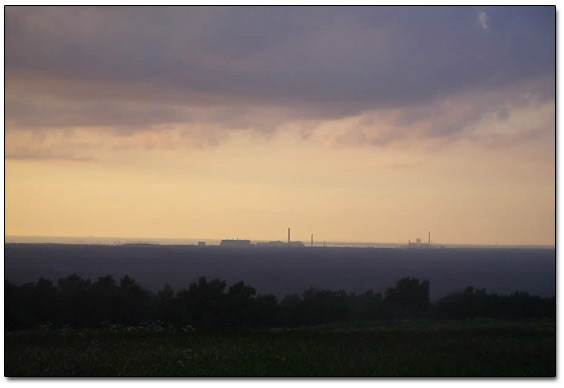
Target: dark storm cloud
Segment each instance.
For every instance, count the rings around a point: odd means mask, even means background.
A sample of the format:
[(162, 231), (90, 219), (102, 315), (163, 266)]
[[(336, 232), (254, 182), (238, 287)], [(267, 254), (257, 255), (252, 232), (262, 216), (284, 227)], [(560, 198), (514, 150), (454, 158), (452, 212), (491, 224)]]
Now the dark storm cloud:
[[(55, 127), (60, 128), (84, 126), (118, 128), (136, 130), (150, 129), (157, 125), (191, 121), (190, 110), (170, 107), (121, 103), (117, 105), (109, 102), (62, 102), (54, 100), (38, 101), (21, 99), (17, 100), (13, 99), (6, 102), (6, 109), (10, 114), (6, 121), (8, 125), (17, 128), (34, 128)], [(84, 122), (87, 117), (89, 122)]]
[[(165, 104), (190, 107), (205, 105), (229, 111), (224, 116), (236, 120), (232, 113), (240, 111), (248, 115), (249, 107), (280, 107), (289, 111), (288, 118), (336, 118), (382, 108), (391, 109), (424, 104), (456, 94), (505, 88), (535, 79), (553, 79), (555, 59), (555, 7), (152, 7), (10, 7), (5, 8), (5, 52), (8, 119), (49, 122), (50, 117), (17, 119), (26, 112), (9, 103), (17, 89), (17, 99), (46, 94), (55, 99), (94, 105), (76, 110), (72, 122), (100, 120), (119, 126), (137, 125), (144, 120), (155, 124), (188, 119), (176, 109), (157, 107)], [(100, 106), (100, 98), (113, 105), (115, 113), (104, 119), (99, 118), (102, 111), (113, 112)], [(544, 83), (535, 93), (552, 96), (554, 92), (553, 82)], [(128, 114), (147, 105), (154, 104), (145, 114)], [(416, 120), (415, 112), (406, 114), (404, 120)], [(38, 111), (32, 106), (27, 115)]]

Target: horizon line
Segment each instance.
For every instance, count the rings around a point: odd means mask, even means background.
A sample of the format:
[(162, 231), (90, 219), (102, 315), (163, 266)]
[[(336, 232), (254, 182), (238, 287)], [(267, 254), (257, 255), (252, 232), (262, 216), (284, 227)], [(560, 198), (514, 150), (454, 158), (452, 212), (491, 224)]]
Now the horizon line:
[[(150, 240), (157, 245), (160, 240), (168, 241), (173, 240), (198, 241), (202, 241), (206, 242), (210, 240), (215, 241), (235, 239), (239, 237), (231, 238), (212, 238), (174, 237), (127, 237), (105, 236), (64, 236), (42, 235), (12, 235), (4, 234), (4, 243), (10, 243), (6, 239), (16, 239), (20, 238), (27, 239), (75, 239), (79, 240), (88, 239), (116, 240), (122, 244), (129, 243), (125, 240), (137, 240), (137, 242), (144, 240)], [(553, 244), (532, 243), (526, 244), (520, 244), (510, 243), (506, 244), (492, 243), (446, 243), (437, 242), (429, 244), (436, 247), (445, 246), (465, 246), (488, 247), (547, 247), (555, 249), (557, 245)], [(403, 246), (409, 244), (406, 242), (388, 242), (366, 241), (338, 240), (317, 240), (317, 246), (323, 243), (336, 244), (349, 244), (394, 245)], [(252, 241), (262, 242), (279, 241), (270, 239), (253, 239), (242, 237), (238, 239), (246, 239)], [(73, 244), (73, 242), (56, 242), (63, 244)], [(75, 244), (81, 242), (76, 240)], [(17, 243), (27, 243), (25, 242), (14, 242)], [(427, 245), (426, 243), (421, 245)]]

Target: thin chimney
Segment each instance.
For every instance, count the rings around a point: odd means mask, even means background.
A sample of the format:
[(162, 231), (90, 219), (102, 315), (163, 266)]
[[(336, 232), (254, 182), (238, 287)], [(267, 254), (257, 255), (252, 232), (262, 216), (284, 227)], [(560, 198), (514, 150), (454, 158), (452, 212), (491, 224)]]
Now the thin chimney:
[(288, 228), (288, 242), (289, 244), (291, 240), (290, 239), (290, 228)]
[(313, 232), (311, 235), (311, 247), (313, 247)]

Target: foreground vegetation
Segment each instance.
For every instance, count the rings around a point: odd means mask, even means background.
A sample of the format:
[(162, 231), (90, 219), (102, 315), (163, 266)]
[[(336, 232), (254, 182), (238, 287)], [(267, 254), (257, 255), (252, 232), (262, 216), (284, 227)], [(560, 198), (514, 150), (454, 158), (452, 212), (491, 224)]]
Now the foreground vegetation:
[(371, 290), (358, 294), (331, 290), (309, 289), (301, 294), (288, 295), (279, 301), (274, 295), (258, 295), (253, 287), (243, 282), (235, 283), (228, 287), (225, 281), (217, 279), (209, 281), (203, 276), (186, 288), (176, 291), (167, 286), (156, 294), (144, 289), (134, 280), (126, 276), (117, 283), (111, 276), (101, 277), (96, 282), (73, 275), (61, 279), (55, 284), (45, 278), (33, 283), (17, 286), (7, 282), (5, 286), (5, 329), (10, 330), (32, 329), (44, 326), (57, 327), (69, 326), (77, 328), (92, 327), (103, 327), (109, 324), (132, 326), (145, 322), (164, 322), (178, 328), (188, 325), (200, 329), (218, 329), (284, 327), (297, 327), (338, 322), (385, 319), (426, 318), (466, 319), (471, 318), (527, 319), (556, 318), (555, 298), (543, 298), (518, 291), (509, 295), (500, 295), (468, 287), (461, 291), (445, 296), (433, 304), (429, 299), (430, 282), (412, 278), (401, 278), (394, 287), (387, 288), (384, 294)]
[(45, 279), (19, 286), (5, 283), (5, 375), (14, 376), (556, 376), (555, 298), (542, 298), (519, 292), (508, 295), (500, 295), (468, 287), (432, 303), (429, 299), (430, 282), (405, 277), (381, 294), (371, 290), (360, 294), (314, 289), (287, 296), (280, 301), (272, 295), (257, 295), (255, 289), (241, 281), (229, 286), (223, 281), (201, 279), (176, 292), (168, 286), (156, 294), (143, 289), (131, 278), (125, 277), (118, 283), (109, 275), (94, 282), (72, 275), (54, 283)]
[(233, 331), (202, 331), (189, 328), (175, 329), (165, 325), (151, 324), (129, 327), (112, 327), (101, 329), (44, 329), (10, 332), (5, 335), (5, 376), (466, 376), (556, 376), (556, 340), (554, 320), (530, 321), (479, 320), (414, 320), (376, 321), (316, 326), (306, 328)]

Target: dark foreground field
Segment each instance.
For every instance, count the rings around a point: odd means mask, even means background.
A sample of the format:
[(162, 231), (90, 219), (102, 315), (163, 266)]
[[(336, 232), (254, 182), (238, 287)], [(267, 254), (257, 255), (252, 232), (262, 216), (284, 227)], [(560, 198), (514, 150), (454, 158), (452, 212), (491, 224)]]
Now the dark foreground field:
[(135, 327), (114, 327), (103, 329), (49, 329), (5, 333), (5, 373), (8, 377), (31, 376), (501, 376), (505, 377), (516, 376), (552, 377), (556, 375), (556, 343), (555, 324), (553, 320), (515, 322), (494, 320), (467, 320), (463, 321), (433, 320), (403, 320), (337, 324), (305, 328), (244, 331), (204, 332), (188, 328), (172, 330), (155, 324)]

